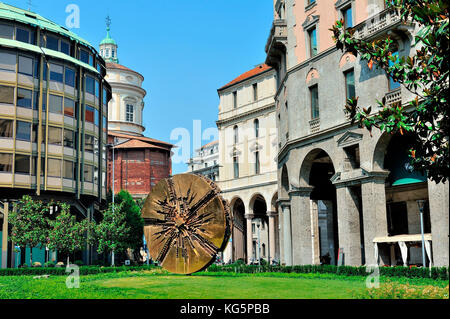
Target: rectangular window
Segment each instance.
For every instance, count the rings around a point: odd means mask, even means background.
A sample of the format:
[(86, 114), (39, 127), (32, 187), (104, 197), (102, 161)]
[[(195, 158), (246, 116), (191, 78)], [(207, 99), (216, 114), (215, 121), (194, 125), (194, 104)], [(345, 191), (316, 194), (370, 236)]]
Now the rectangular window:
[(75, 169), (74, 171), (75, 166), (73, 162), (64, 160), (66, 161), (63, 162), (63, 178), (68, 179), (75, 179)]
[(65, 98), (64, 101), (64, 115), (70, 117), (74, 118), (75, 112), (75, 104), (74, 100), (67, 98)]
[(62, 160), (56, 159), (48, 159), (48, 172), (47, 172), (49, 177), (57, 178), (61, 178), (62, 172), (61, 173)]
[[(40, 93), (39, 91), (35, 91), (33, 95), (33, 108), (34, 110), (38, 110), (39, 108), (39, 103)], [(46, 111), (46, 109), (47, 95), (46, 91), (43, 92), (42, 101), (43, 111)]]
[(29, 156), (16, 154), (15, 157), (15, 172), (16, 174), (20, 174), (29, 175), (30, 173), (31, 161), (31, 157)]
[(0, 138), (13, 138), (13, 129), (14, 121), (12, 120), (8, 120), (0, 119)]
[(237, 179), (239, 178), (239, 164), (238, 157), (234, 157), (233, 159), (234, 167), (234, 178)]
[(319, 109), (319, 105), (318, 86), (316, 85), (312, 87), (311, 86), (310, 91), (311, 107), (311, 111), (312, 119), (316, 119), (320, 117)]
[(14, 27), (9, 25), (1, 24), (0, 25), (0, 38), (13, 39), (14, 35)]
[(46, 47), (49, 49), (57, 51), (59, 51), (59, 39), (55, 37), (48, 35), (47, 36)]
[[(389, 90), (392, 91), (400, 88), (401, 84), (400, 83), (395, 81), (390, 77), (389, 78)], [(396, 60), (397, 63), (399, 59), (399, 56), (398, 51), (392, 53), (392, 56), (397, 58), (397, 62)], [(392, 67), (395, 63), (390, 60), (389, 61), (389, 67)]]
[(14, 104), (14, 87), (12, 87), (0, 85), (0, 103), (7, 104)]
[(91, 165), (84, 165), (84, 182), (86, 182), (93, 183), (94, 179), (94, 167)]
[(62, 66), (53, 64), (50, 64), (49, 68), (50, 70), (50, 80), (53, 81), (63, 83), (63, 71), (64, 71)]
[(53, 127), (49, 127), (48, 130), (48, 134), (49, 134), (48, 138), (48, 142), (49, 144), (62, 146), (62, 128)]
[(345, 28), (352, 28), (353, 26), (353, 19), (352, 8), (351, 6), (343, 10), (343, 12), (344, 24)]
[(31, 128), (32, 124), (28, 122), (17, 121), (16, 128), (16, 140), (31, 142)]
[(19, 54), (19, 68), (18, 72), (25, 75), (33, 76), (34, 62), (32, 58), (21, 56)]
[(353, 69), (349, 71), (348, 70), (345, 74), (344, 72), (345, 79), (346, 89), (346, 98), (349, 99), (353, 99), (356, 97), (355, 86), (354, 70)]
[(96, 79), (95, 82), (95, 96), (98, 97), (100, 96), (100, 88), (99, 83)]
[(22, 42), (29, 43), (30, 41), (30, 32), (27, 30), (22, 29), (18, 28), (16, 30), (16, 40)]
[(85, 121), (87, 122), (94, 123), (95, 119), (94, 120), (95, 114), (95, 110), (94, 108), (90, 106), (86, 106), (85, 117)]
[(310, 57), (316, 56), (318, 52), (317, 39), (317, 33), (316, 28), (314, 28), (308, 31), (310, 50)]
[(74, 139), (75, 141), (74, 135), (74, 131), (66, 129), (64, 129), (64, 145), (65, 147), (74, 148)]
[(61, 40), (61, 52), (65, 54), (70, 56), (70, 44), (66, 42)]
[(87, 51), (83, 50), (81, 50), (80, 53), (80, 60), (85, 63), (88, 64), (89, 64), (90, 55)]
[(33, 91), (20, 88), (18, 88), (17, 91), (17, 106), (20, 107), (31, 109), (32, 107), (32, 92)]
[(254, 84), (253, 85), (253, 100), (256, 101), (258, 100), (258, 84), (256, 83)]
[(103, 105), (106, 106), (107, 104), (107, 90), (103, 89)]
[(49, 100), (49, 110), (51, 113), (62, 114), (63, 100), (64, 99), (60, 96), (50, 95)]
[(103, 131), (106, 132), (107, 132), (107, 119), (104, 115), (103, 117)]
[(76, 79), (75, 71), (71, 69), (66, 67), (65, 70), (65, 84), (71, 87), (75, 87), (75, 83)]
[(94, 78), (87, 76), (86, 79), (86, 93), (88, 93), (94, 95), (95, 91), (95, 82)]
[(15, 72), (16, 70), (16, 54), (14, 54), (4, 51), (0, 51), (0, 70), (4, 71), (8, 71)]
[(7, 173), (12, 173), (13, 155), (11, 154), (1, 154), (0, 152), (0, 172)]
[(238, 105), (237, 104), (237, 92), (235, 92), (237, 91), (233, 92), (233, 107), (236, 109)]
[(85, 135), (85, 152), (93, 153), (94, 151), (94, 136), (89, 135)]
[(126, 121), (129, 122), (134, 122), (134, 106), (129, 104), (127, 104), (126, 107)]
[(260, 174), (260, 156), (259, 152), (255, 152), (255, 173), (256, 175)]
[(96, 108), (94, 111), (94, 124), (97, 126), (101, 125), (100, 124), (100, 115), (98, 110)]

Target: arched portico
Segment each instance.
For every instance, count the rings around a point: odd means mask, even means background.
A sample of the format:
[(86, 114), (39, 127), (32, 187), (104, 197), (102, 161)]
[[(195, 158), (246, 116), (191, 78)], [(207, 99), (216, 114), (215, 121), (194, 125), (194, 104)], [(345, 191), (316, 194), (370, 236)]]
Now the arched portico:
[(247, 261), (247, 225), (245, 217), (245, 205), (243, 201), (240, 197), (234, 197), (230, 203), (230, 206), (233, 213), (233, 223), (231, 255), (231, 261), (234, 262), (240, 260)]

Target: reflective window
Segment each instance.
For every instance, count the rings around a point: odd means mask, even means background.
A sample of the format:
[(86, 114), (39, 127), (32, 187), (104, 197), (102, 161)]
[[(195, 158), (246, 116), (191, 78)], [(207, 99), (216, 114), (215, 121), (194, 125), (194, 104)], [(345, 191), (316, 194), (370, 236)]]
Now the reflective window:
[(14, 27), (9, 25), (1, 24), (0, 25), (0, 38), (13, 39), (14, 35)]
[(7, 104), (14, 104), (14, 87), (12, 87), (0, 85), (0, 103)]
[[(33, 102), (33, 108), (34, 110), (38, 110), (39, 108), (39, 103), (40, 93), (39, 91), (35, 91), (34, 93)], [(43, 111), (46, 111), (46, 109), (47, 95), (46, 91), (43, 92), (42, 101)]]
[(16, 128), (16, 140), (26, 141), (31, 142), (31, 123), (27, 122), (17, 121)]
[(345, 26), (345, 28), (352, 28), (353, 26), (353, 21), (352, 8), (351, 6), (343, 10), (343, 14)]
[(13, 138), (13, 129), (14, 121), (12, 120), (8, 120), (0, 119), (0, 138)]
[(99, 112), (96, 108), (94, 111), (94, 123), (97, 127), (98, 126), (100, 125), (99, 120), (100, 120), (99, 117)]
[(60, 51), (65, 54), (70, 55), (70, 44), (66, 42), (61, 40), (61, 49)]
[(93, 153), (94, 151), (94, 136), (88, 135), (86, 133), (85, 138), (85, 152)]
[(76, 174), (75, 173), (75, 166), (73, 162), (65, 160), (63, 164), (63, 178), (68, 179), (75, 179)]
[(31, 161), (31, 157), (26, 155), (22, 155), (16, 154), (15, 157), (15, 173), (18, 174), (22, 174), (29, 175), (30, 173)]
[(62, 160), (56, 159), (48, 159), (48, 176), (51, 177), (57, 178), (61, 178), (61, 172)]
[(54, 64), (50, 64), (49, 69), (50, 67), (50, 80), (53, 81), (62, 83), (63, 81), (63, 67), (59, 65)]
[(316, 85), (310, 88), (311, 110), (312, 118), (312, 119), (316, 119), (319, 118), (320, 114), (319, 113), (319, 103), (318, 90), (318, 86)]
[(127, 104), (126, 107), (126, 121), (129, 122), (134, 122), (134, 106), (129, 104)]
[(49, 100), (49, 110), (51, 113), (62, 114), (62, 106), (63, 98), (60, 96), (50, 95)]
[(74, 100), (67, 98), (65, 98), (64, 101), (64, 115), (68, 116), (73, 118), (75, 114), (75, 104)]
[(58, 46), (59, 41), (58, 38), (51, 36), (47, 35), (47, 39), (46, 46), (47, 48), (52, 50), (59, 51), (59, 44)]
[(94, 123), (95, 121), (95, 110), (94, 108), (90, 106), (86, 106), (85, 117), (85, 121), (87, 122)]
[(54, 127), (49, 127), (48, 130), (48, 142), (49, 144), (62, 146), (62, 128)]
[(100, 91), (99, 93), (100, 89), (99, 83), (96, 79), (95, 82), (95, 96), (98, 97), (100, 96)]
[(103, 89), (103, 105), (106, 106), (107, 104), (107, 90), (105, 89)]
[(34, 62), (32, 58), (21, 56), (19, 54), (19, 70), (18, 72), (22, 74), (33, 76)]
[(348, 71), (344, 74), (345, 76), (346, 91), (346, 95), (347, 99), (352, 99), (356, 97), (355, 86), (354, 71), (353, 69), (349, 71)]
[(67, 147), (71, 148), (75, 148), (74, 145), (75, 135), (74, 131), (66, 129), (64, 129), (64, 146)]
[(65, 70), (65, 84), (71, 87), (75, 87), (75, 83), (76, 79), (75, 71), (71, 69), (66, 67)]
[[(0, 172), (7, 173), (12, 173), (13, 159), (13, 155), (11, 154), (1, 154), (0, 152)], [(1, 24), (0, 27), (1, 29)]]
[(84, 165), (84, 182), (86, 182), (93, 183), (94, 179), (94, 167), (91, 165)]
[(317, 39), (316, 28), (314, 28), (309, 31), (308, 30), (310, 49), (310, 57), (316, 56), (318, 52)]
[(16, 40), (19, 41), (27, 43), (31, 42), (30, 41), (30, 32), (27, 30), (22, 29), (18, 28), (16, 30)]
[(17, 90), (17, 105), (18, 107), (22, 107), (30, 109), (32, 108), (32, 91), (30, 90), (19, 88)]
[(85, 63), (89, 65), (90, 55), (87, 51), (83, 50), (80, 50), (80, 60)]
[(94, 95), (95, 91), (95, 81), (93, 77), (87, 76), (86, 79), (86, 93), (90, 93), (90, 94)]
[(10, 71), (15, 72), (16, 68), (16, 54), (11, 53), (4, 51), (0, 51), (0, 70), (5, 71)]

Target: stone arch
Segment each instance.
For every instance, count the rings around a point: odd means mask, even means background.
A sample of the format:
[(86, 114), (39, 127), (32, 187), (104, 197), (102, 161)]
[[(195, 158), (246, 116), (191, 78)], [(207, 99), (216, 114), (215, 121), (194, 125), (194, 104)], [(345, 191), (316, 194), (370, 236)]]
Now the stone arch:
[(306, 82), (308, 83), (314, 80), (318, 80), (320, 77), (320, 75), (317, 69), (313, 68), (311, 68), (306, 77)]
[(278, 192), (274, 193), (276, 194), (273, 194), (271, 201), (271, 211), (273, 212), (277, 212), (278, 210), (277, 211), (278, 205), (277, 203), (278, 199)]
[[(258, 214), (261, 215), (266, 215), (268, 206), (267, 203), (266, 199), (263, 194), (259, 193), (255, 193), (251, 198), (249, 204), (249, 208), (250, 212), (254, 215)], [(266, 207), (265, 212), (261, 212), (260, 209), (263, 207), (263, 203)], [(255, 210), (255, 205), (259, 205), (256, 208), (257, 209), (260, 211), (255, 211)]]
[(334, 162), (332, 158), (327, 151), (320, 148), (316, 148), (311, 151), (305, 156), (300, 169), (300, 180), (299, 178), (300, 183), (299, 187), (306, 187), (310, 185), (310, 173), (314, 162), (317, 158), (323, 154), (325, 154), (329, 157), (334, 168), (336, 171), (336, 167)]
[(232, 235), (231, 258), (232, 261), (236, 261), (240, 259), (246, 262), (247, 258), (247, 225), (245, 217), (246, 214), (244, 201), (238, 196), (234, 196), (230, 202), (230, 206), (233, 213), (233, 226)]
[(389, 133), (383, 133), (378, 140), (374, 149), (374, 152), (372, 158), (372, 164), (373, 170), (377, 171), (384, 170), (384, 162), (387, 151), (389, 144), (392, 139), (393, 135)]
[(342, 55), (342, 56), (339, 63), (339, 67), (342, 69), (343, 68), (348, 64), (353, 64), (356, 62), (356, 58), (352, 53), (348, 52), (347, 52)]

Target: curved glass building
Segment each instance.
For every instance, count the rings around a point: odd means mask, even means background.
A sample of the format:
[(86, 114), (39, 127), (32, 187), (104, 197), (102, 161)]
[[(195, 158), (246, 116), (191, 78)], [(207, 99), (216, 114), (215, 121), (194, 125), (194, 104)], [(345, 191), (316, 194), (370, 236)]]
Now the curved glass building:
[[(0, 215), (3, 219), (2, 266), (11, 265), (14, 257), (8, 249), (7, 236), (8, 227), (7, 216), (12, 207), (12, 203), (27, 193), (44, 201), (52, 200), (69, 203), (73, 211), (81, 218), (94, 218), (102, 203), (106, 198), (106, 181), (107, 159), (106, 155), (108, 102), (111, 98), (111, 88), (105, 80), (106, 71), (105, 62), (93, 46), (67, 29), (37, 14), (10, 6), (0, 2), (0, 207)], [(89, 263), (92, 257), (89, 251), (82, 257)]]

